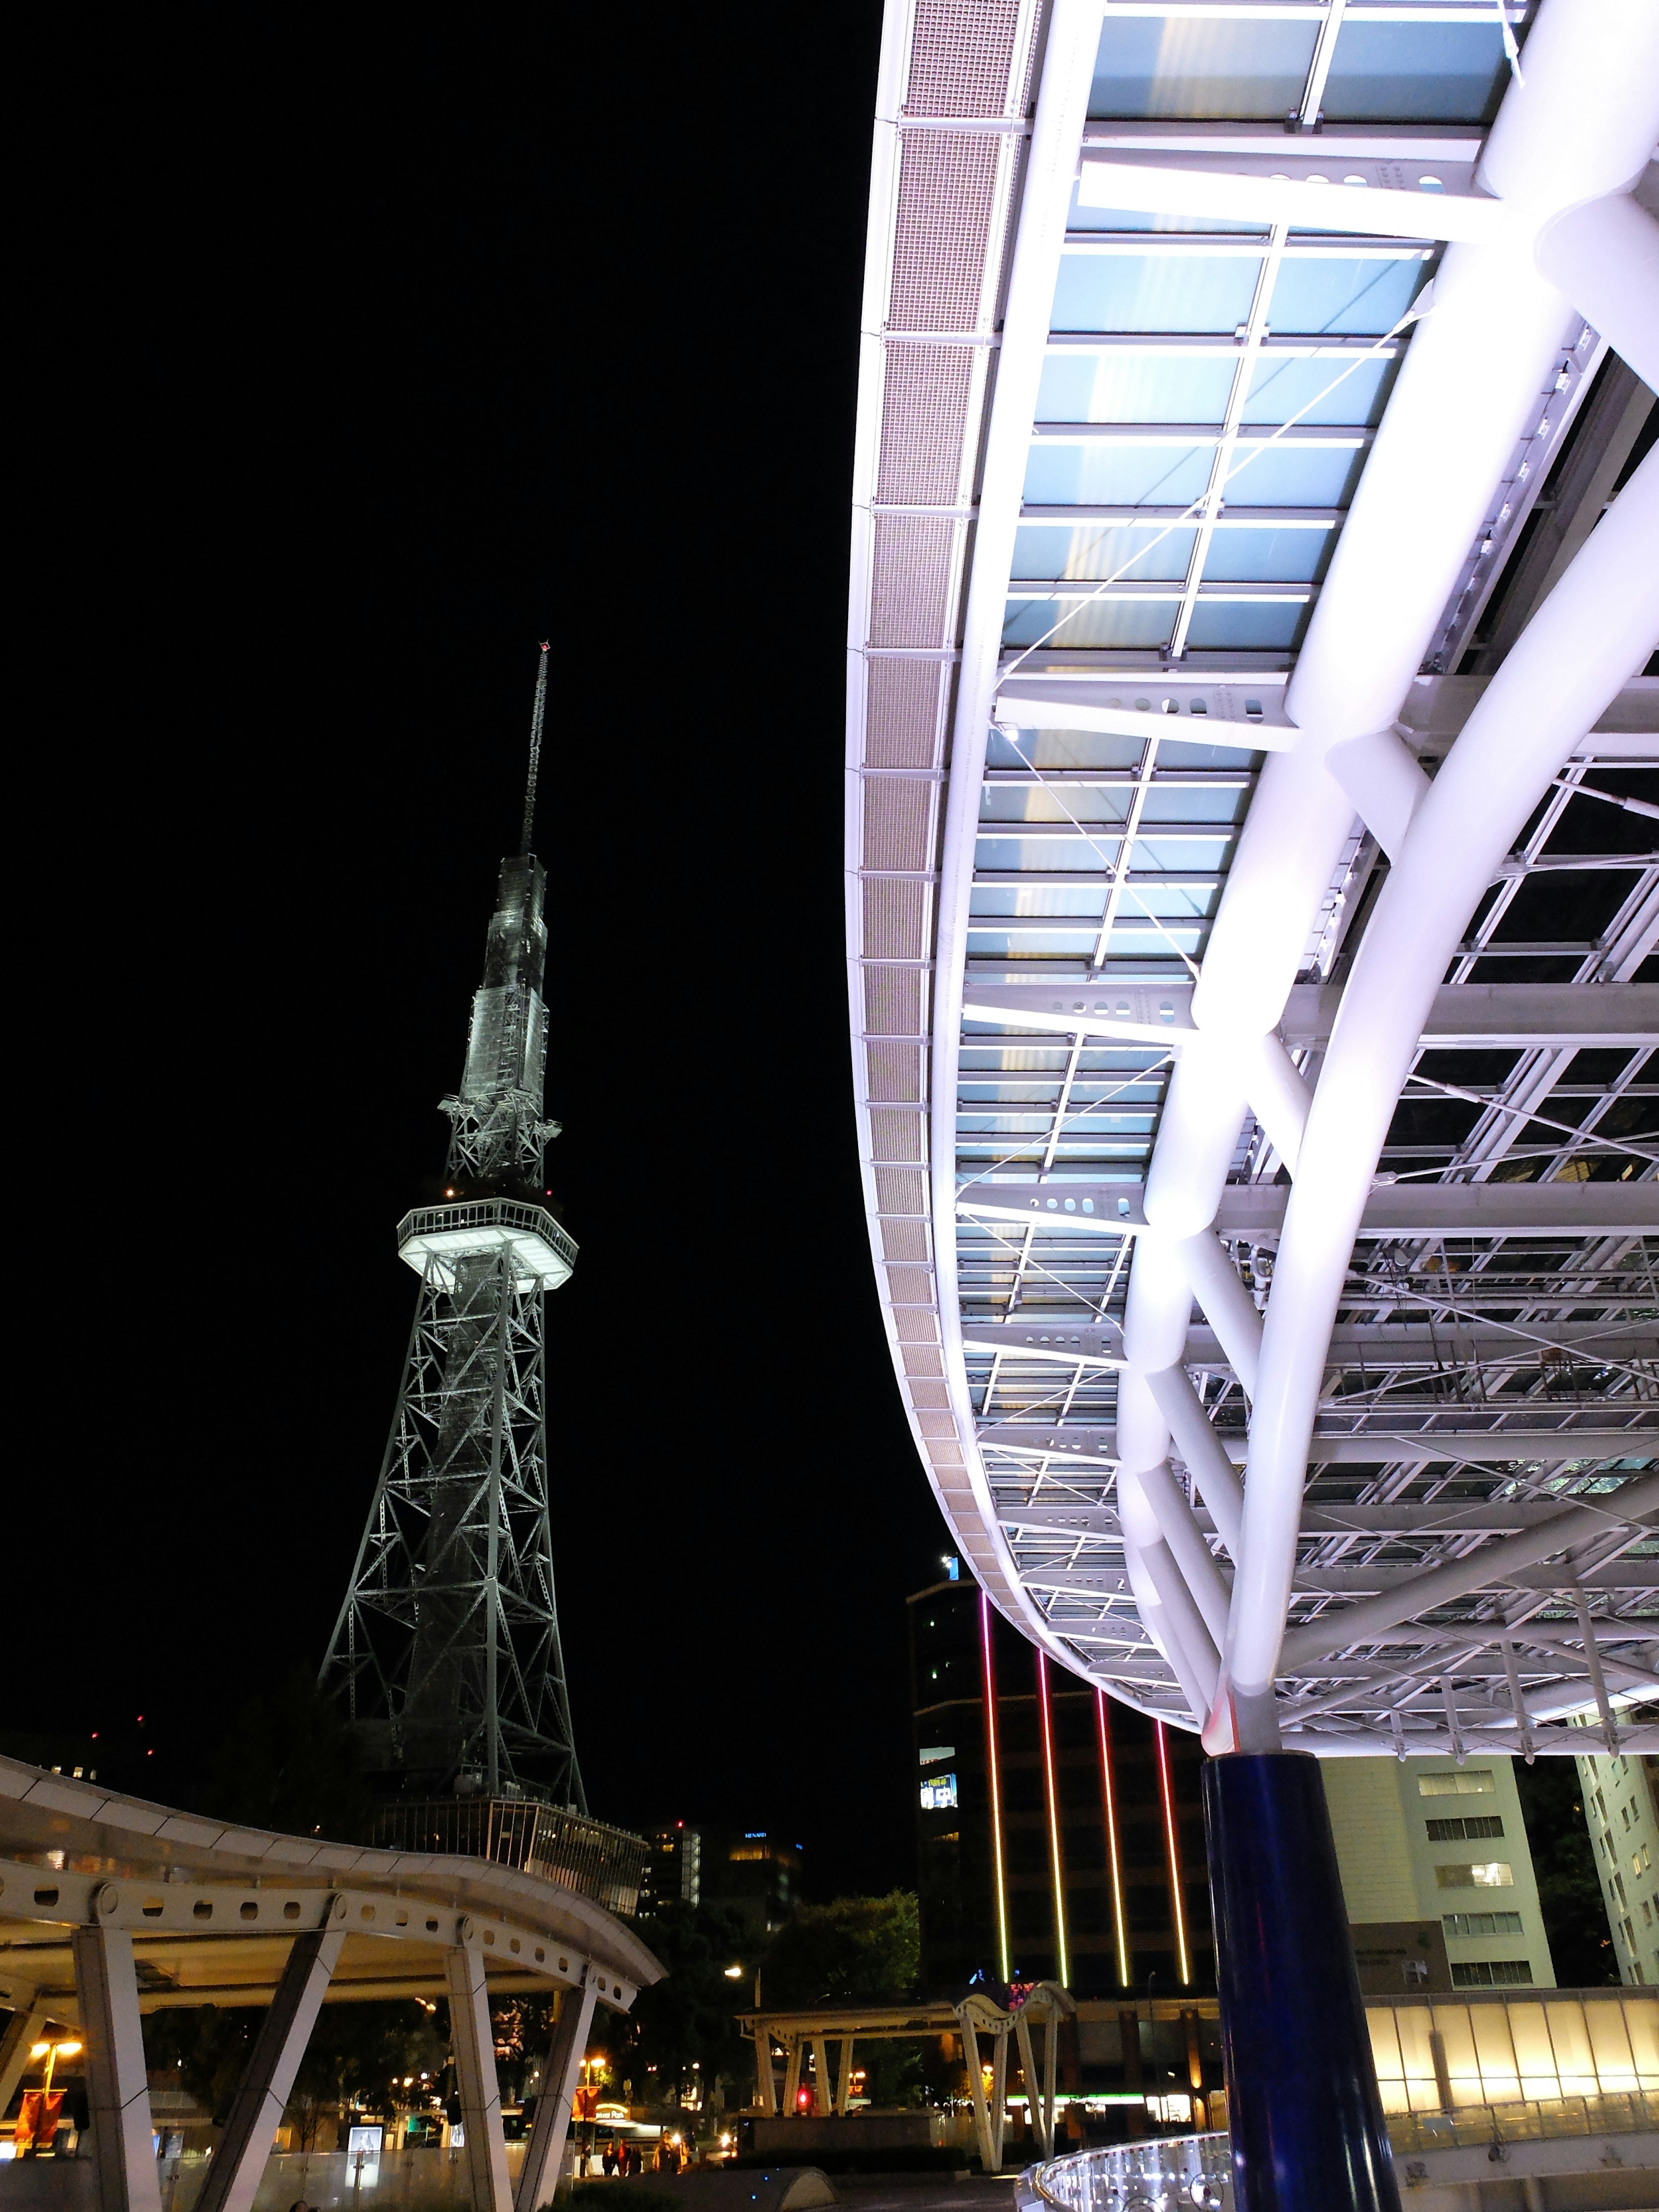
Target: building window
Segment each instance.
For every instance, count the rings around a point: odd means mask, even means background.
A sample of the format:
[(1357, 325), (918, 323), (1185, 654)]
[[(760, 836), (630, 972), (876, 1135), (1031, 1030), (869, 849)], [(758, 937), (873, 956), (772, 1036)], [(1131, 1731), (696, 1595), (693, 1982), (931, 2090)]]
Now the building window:
[(1494, 1815), (1429, 1819), (1426, 1823), (1428, 1840), (1437, 1842), (1501, 1838), (1504, 1832), (1501, 1817)]
[(1443, 1930), (1448, 1936), (1519, 1936), (1524, 1932), (1520, 1912), (1496, 1911), (1444, 1914), (1443, 1917)]
[(1529, 1960), (1489, 1960), (1455, 1963), (1451, 1968), (1453, 1985), (1458, 1988), (1530, 1985), (1533, 1979)]
[(1419, 1796), (1425, 1797), (1496, 1794), (1496, 1782), (1492, 1770), (1465, 1769), (1420, 1774), (1418, 1778)]
[(1509, 1862), (1492, 1862), (1437, 1865), (1435, 1871), (1437, 1887), (1445, 1889), (1479, 1887), (1492, 1888), (1513, 1887), (1512, 1867)]
[(958, 1804), (957, 1778), (955, 1772), (929, 1775), (922, 1778), (920, 1786), (920, 1801), (921, 1810), (956, 1809)]

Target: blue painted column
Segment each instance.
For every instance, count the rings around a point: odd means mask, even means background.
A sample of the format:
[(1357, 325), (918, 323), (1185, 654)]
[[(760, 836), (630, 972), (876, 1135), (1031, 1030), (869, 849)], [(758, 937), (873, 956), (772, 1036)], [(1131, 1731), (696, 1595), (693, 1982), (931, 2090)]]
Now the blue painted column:
[(1309, 1753), (1240, 1753), (1216, 1757), (1203, 1767), (1203, 1789), (1217, 1946), (1218, 1977), (1237, 2212), (1401, 2212), (1399, 2202), (1319, 1764)]

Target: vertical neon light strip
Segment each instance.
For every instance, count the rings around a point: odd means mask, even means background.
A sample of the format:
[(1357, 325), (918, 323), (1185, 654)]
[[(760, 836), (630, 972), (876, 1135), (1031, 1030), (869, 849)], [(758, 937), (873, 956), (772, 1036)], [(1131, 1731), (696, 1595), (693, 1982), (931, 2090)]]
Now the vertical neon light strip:
[(1058, 1978), (1062, 1987), (1069, 1986), (1069, 1964), (1055, 1771), (1053, 1747), (1050, 1706), (1045, 1655), (1039, 1650), (1036, 1655), (1039, 1705), (1053, 1881)]
[(1182, 1873), (1165, 1734), (1162, 1723), (1153, 1722), (1158, 1757), (1178, 1963), (1182, 1984), (1190, 1984), (1191, 1977), (1182, 1898)]
[(1115, 1814), (1115, 1797), (1109, 1727), (1103, 1690), (1097, 1689), (1097, 1720), (1106, 1841), (1121, 1985), (1127, 1988), (1131, 1979)]
[(997, 1719), (992, 1648), (991, 1615), (988, 1597), (981, 1591), (980, 1599), (988, 1772), (991, 1805), (993, 1857), (1001, 1980), (1006, 1984), (1011, 1977), (1007, 1926)]

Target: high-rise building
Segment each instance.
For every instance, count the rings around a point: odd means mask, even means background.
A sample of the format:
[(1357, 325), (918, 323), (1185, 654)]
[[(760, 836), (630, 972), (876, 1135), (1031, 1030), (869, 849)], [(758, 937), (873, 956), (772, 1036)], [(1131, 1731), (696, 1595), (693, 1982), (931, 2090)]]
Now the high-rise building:
[(648, 1848), (640, 1893), (639, 1917), (649, 1918), (671, 1899), (696, 1906), (701, 1903), (702, 1831), (680, 1820), (647, 1831), (646, 1840)]
[(973, 1582), (951, 1580), (922, 1590), (909, 1600), (923, 1983), (930, 1995), (955, 1994), (970, 1983), (1057, 1978), (1082, 1997), (1151, 1987), (1157, 1996), (1214, 1988), (1212, 1936), (1198, 1777), (1202, 1754), (1195, 1737), (1164, 1729), (1054, 1666), (1002, 1619)]
[(781, 1837), (765, 1830), (714, 1833), (705, 1830), (701, 1841), (700, 1881), (702, 1902), (722, 1908), (742, 1922), (753, 1945), (762, 1943), (793, 1917), (799, 1900), (799, 1850)]
[(1656, 1782), (1659, 1762), (1650, 1754), (1581, 1755), (1575, 1762), (1621, 1981), (1627, 1985), (1659, 1983), (1659, 1811), (1656, 1811)]
[(1363, 1989), (1379, 1996), (1406, 1990), (1556, 1985), (1511, 1759), (1484, 1755), (1460, 1766), (1450, 1759), (1338, 1758), (1320, 1763)]

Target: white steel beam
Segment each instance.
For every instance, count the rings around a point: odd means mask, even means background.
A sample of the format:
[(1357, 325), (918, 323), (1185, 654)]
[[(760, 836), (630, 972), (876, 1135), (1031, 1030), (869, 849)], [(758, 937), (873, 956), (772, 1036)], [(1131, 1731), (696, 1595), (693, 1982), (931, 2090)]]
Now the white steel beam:
[(554, 2200), (581, 2068), (596, 2005), (597, 1986), (588, 1980), (580, 1988), (563, 1992), (550, 2047), (543, 2065), (534, 2118), (514, 2196), (514, 2212), (538, 2212)]
[[(1358, 1234), (1360, 1238), (1510, 1237), (1553, 1238), (1659, 1233), (1659, 1182), (1518, 1183), (1384, 1183), (1374, 1187), (1365, 1200)], [(1042, 1183), (987, 1180), (966, 1185), (957, 1195), (957, 1212), (963, 1217), (1037, 1224), (1042, 1232), (1119, 1236), (1143, 1233), (1146, 1227), (1142, 1184), (1051, 1179)], [(1285, 1185), (1227, 1186), (1214, 1219), (1218, 1237), (1253, 1241), (1276, 1238), (1283, 1230), (1290, 1193)]]
[(198, 2200), (200, 2212), (251, 2212), (269, 2154), (348, 1930), (341, 1924), (296, 1936), (270, 2007), (266, 2012)]
[[(1659, 1455), (1659, 1427), (1565, 1430), (1535, 1426), (1482, 1429), (1464, 1425), (1428, 1431), (1398, 1424), (1391, 1427), (1311, 1437), (1305, 1464), (1316, 1466), (1455, 1462), (1497, 1466), (1652, 1459)], [(1119, 1455), (1116, 1430), (1109, 1425), (1010, 1420), (978, 1423), (981, 1449), (1044, 1458), (1048, 1481), (1065, 1480), (1068, 1464), (1114, 1466)], [(1215, 1431), (1234, 1462), (1244, 1462), (1246, 1439), (1242, 1432)]]
[(131, 1936), (122, 1930), (96, 1924), (76, 1928), (71, 1939), (76, 1984), (86, 2051), (88, 2094), (100, 2212), (161, 2212)]
[[(1639, 1048), (1659, 1041), (1659, 984), (1611, 981), (1604, 983), (1461, 983), (1438, 988), (1424, 1022), (1420, 1041), (1425, 1047), (1489, 1048), (1571, 1044), (1573, 1048)], [(1079, 973), (1025, 982), (971, 975), (964, 985), (963, 1018), (1024, 1030), (1091, 1036), (1179, 1050), (1182, 1032), (1192, 1030), (1192, 984), (1187, 981), (1110, 982)], [(1279, 1030), (1290, 1048), (1322, 1047), (1329, 1039), (1342, 993), (1337, 986), (1297, 985), (1288, 994)], [(981, 824), (981, 835), (1024, 836), (1029, 824)], [(1608, 855), (1601, 866), (1635, 867), (1641, 858)], [(1184, 834), (1160, 823), (1161, 835)]]
[(465, 2132), (465, 2155), (472, 2212), (510, 2212), (512, 2193), (508, 2175), (483, 1948), (477, 1942), (465, 1941), (447, 1953), (446, 1961), (453, 2048)]

